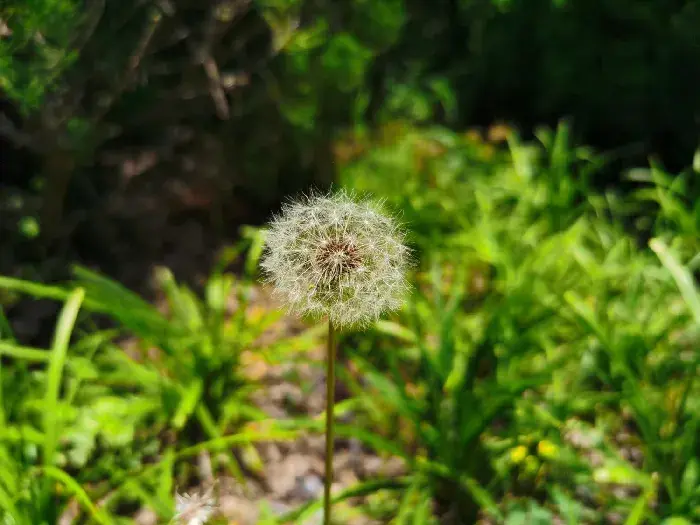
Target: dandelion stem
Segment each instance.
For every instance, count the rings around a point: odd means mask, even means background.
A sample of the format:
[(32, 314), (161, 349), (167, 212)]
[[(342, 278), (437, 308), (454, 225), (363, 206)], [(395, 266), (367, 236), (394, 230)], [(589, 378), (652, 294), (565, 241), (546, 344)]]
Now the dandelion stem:
[(327, 375), (326, 382), (327, 386), (326, 397), (326, 443), (325, 466), (324, 497), (324, 525), (330, 525), (331, 509), (331, 488), (333, 477), (334, 428), (334, 415), (335, 375), (336, 343), (336, 331), (332, 322), (329, 319), (327, 346)]

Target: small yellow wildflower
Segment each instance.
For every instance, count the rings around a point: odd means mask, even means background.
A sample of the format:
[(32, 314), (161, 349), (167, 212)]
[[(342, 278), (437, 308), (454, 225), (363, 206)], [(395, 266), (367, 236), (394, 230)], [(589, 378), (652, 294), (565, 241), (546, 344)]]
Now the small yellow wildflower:
[(537, 450), (538, 455), (543, 458), (547, 459), (551, 459), (555, 458), (558, 454), (558, 448), (555, 444), (547, 440), (543, 440), (538, 443)]
[(521, 463), (528, 455), (528, 451), (526, 447), (522, 445), (513, 448), (510, 452), (510, 459), (512, 463), (517, 464)]

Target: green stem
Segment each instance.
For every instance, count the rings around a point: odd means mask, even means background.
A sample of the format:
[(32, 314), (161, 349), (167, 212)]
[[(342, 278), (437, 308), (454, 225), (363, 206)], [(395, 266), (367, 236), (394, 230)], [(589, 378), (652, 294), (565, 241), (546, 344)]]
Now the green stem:
[(5, 419), (3, 389), (3, 377), (2, 362), (2, 358), (0, 355), (0, 425), (5, 426)]
[(335, 382), (336, 335), (336, 331), (331, 321), (329, 319), (327, 347), (327, 376), (326, 407), (326, 443), (325, 466), (324, 497), (324, 525), (330, 525), (331, 521), (331, 488), (333, 477), (334, 428), (334, 418), (333, 414), (334, 406)]

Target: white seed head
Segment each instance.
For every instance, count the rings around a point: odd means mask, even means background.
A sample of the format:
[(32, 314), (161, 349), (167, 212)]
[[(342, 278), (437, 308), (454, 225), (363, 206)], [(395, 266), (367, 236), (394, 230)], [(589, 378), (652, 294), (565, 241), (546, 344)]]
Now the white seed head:
[(216, 508), (213, 498), (210, 491), (204, 493), (180, 494), (176, 494), (176, 513), (174, 519), (178, 525), (202, 525), (206, 524), (214, 513)]
[(266, 246), (261, 265), (275, 291), (289, 306), (291, 310), (303, 315), (320, 316), (326, 315), (335, 326), (344, 327), (366, 324), (376, 319), (384, 312), (398, 308), (408, 287), (405, 276), (408, 264), (409, 250), (404, 244), (404, 234), (393, 219), (383, 214), (378, 205), (367, 200), (358, 200), (343, 191), (325, 195), (313, 194), (284, 206), (281, 214), (273, 219), (267, 234)]

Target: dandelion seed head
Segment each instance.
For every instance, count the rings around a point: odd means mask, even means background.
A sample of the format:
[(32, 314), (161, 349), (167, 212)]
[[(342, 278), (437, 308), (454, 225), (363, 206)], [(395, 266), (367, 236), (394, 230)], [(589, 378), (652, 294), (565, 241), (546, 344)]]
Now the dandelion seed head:
[(303, 315), (320, 316), (327, 315), (336, 326), (343, 327), (366, 324), (378, 318), (383, 312), (398, 309), (408, 287), (405, 277), (409, 259), (409, 250), (404, 244), (404, 234), (394, 220), (383, 213), (379, 205), (368, 200), (359, 200), (344, 191), (333, 194), (313, 194), (285, 205), (281, 214), (273, 219), (267, 234), (266, 246), (261, 265), (276, 294), (281, 297), (292, 310)]
[(176, 494), (176, 507), (175, 522), (179, 525), (203, 525), (207, 523), (214, 513), (216, 508), (213, 497), (209, 491), (204, 493), (194, 493), (190, 494), (186, 493), (180, 494)]

